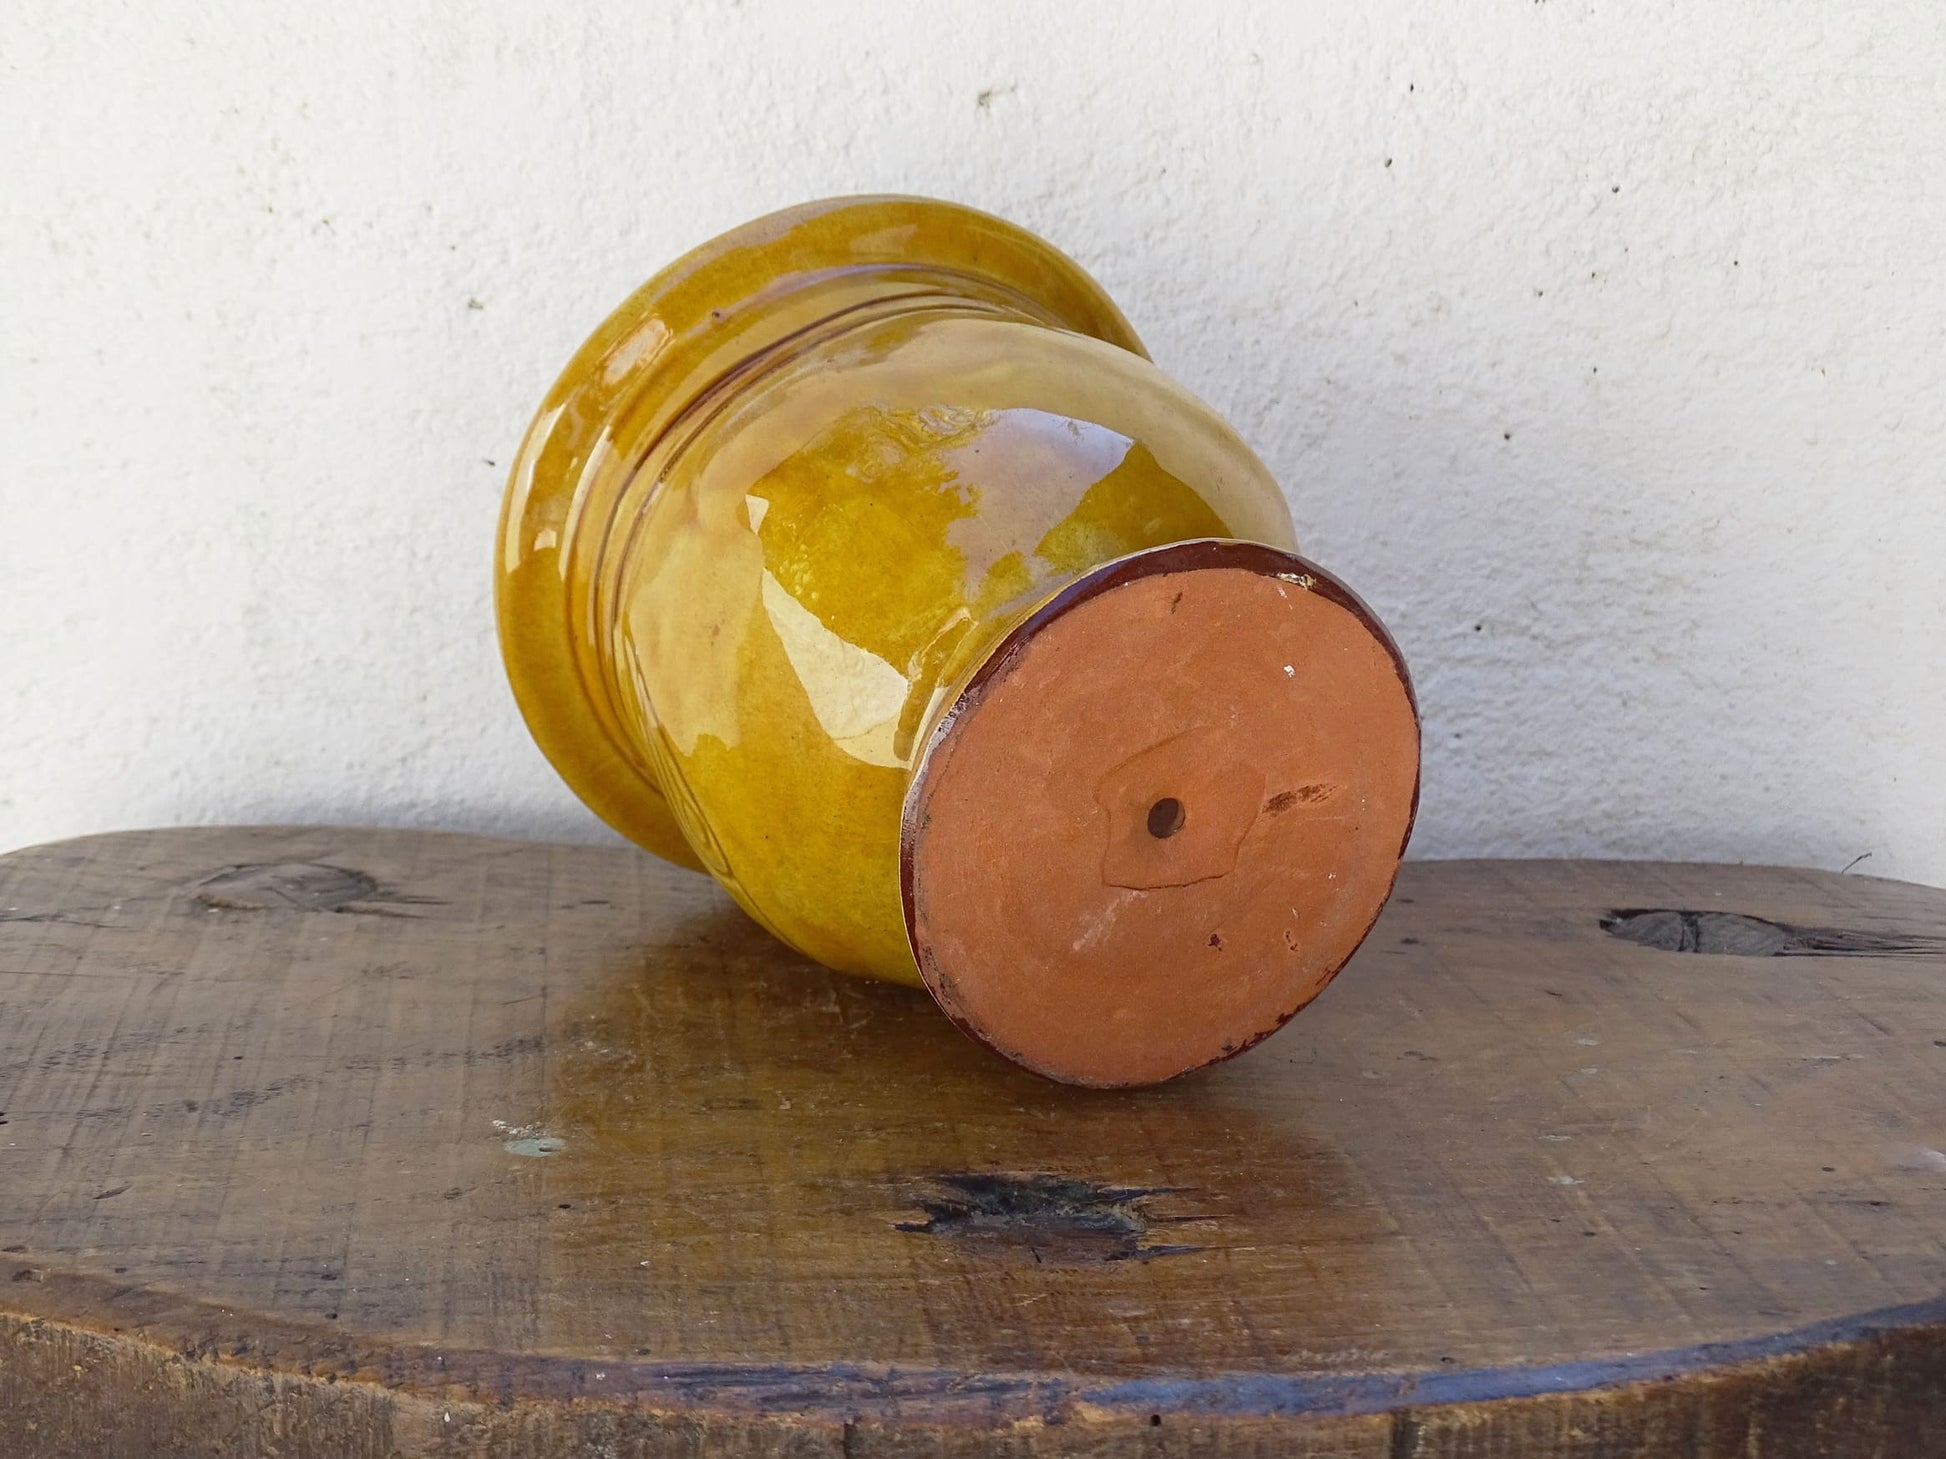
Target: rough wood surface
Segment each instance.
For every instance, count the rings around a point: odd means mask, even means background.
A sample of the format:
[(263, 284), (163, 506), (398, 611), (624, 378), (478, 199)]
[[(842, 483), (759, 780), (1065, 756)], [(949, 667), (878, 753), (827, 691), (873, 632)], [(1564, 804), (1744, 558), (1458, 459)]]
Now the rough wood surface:
[(1236, 1062), (1155, 1090), (1104, 1093), (1047, 1085), (966, 1041), (921, 994), (820, 972), (756, 932), (706, 881), (626, 851), (316, 827), (158, 832), (91, 839), (0, 858), (0, 1450), (39, 1455), (1286, 1454), (1357, 1456), (1922, 1455), (1946, 1450), (1946, 894), (1872, 879), (1772, 869), (1587, 863), (1416, 863), (1354, 965), (1288, 1030)]

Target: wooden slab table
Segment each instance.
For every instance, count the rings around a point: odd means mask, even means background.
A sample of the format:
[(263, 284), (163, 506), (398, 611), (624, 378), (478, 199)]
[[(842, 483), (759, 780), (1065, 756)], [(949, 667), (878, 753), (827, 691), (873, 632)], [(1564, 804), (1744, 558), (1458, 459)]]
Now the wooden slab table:
[(0, 860), (0, 1454), (47, 1455), (765, 1455), (1902, 1456), (1946, 1453), (1946, 893), (1856, 876), (1742, 867), (1542, 862), (1415, 863), (1355, 964), (1281, 1035), (1229, 1065), (1145, 1092), (1098, 1093), (1044, 1084), (963, 1039), (922, 995), (821, 972), (755, 930), (708, 882), (627, 851), (375, 830), (178, 830), (91, 838)]

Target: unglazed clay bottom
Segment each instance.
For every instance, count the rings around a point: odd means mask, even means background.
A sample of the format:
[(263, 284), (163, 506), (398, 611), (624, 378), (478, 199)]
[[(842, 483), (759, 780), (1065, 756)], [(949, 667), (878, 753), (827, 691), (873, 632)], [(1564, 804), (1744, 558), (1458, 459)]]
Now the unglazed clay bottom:
[(748, 224), (677, 261), (626, 302), (581, 350), (543, 404), (515, 466), (503, 514), (496, 584), (502, 646), (517, 699), (538, 742), (577, 793), (621, 832), (657, 855), (711, 872), (774, 935), (834, 969), (925, 986), (960, 1027), (1048, 1078), (1103, 1087), (1159, 1081), (1238, 1052), (1270, 1033), (1319, 992), (1356, 949), (1389, 893), (1416, 808), (1420, 740), (1409, 680), (1393, 640), (1351, 591), (1298, 554), (1283, 493), (1233, 430), (1150, 363), (1125, 319), (1077, 265), (1019, 228), (953, 204), (866, 197), (812, 204)]

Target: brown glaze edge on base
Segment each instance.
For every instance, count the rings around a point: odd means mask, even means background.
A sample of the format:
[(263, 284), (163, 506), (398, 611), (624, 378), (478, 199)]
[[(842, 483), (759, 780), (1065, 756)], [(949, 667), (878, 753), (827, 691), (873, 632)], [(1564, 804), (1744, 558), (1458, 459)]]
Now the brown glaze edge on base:
[[(710, 1453), (737, 1439), (752, 1453), (799, 1452), (808, 1430), (844, 1434), (846, 1454), (903, 1453), (922, 1435), (946, 1453), (986, 1452), (1004, 1432), (1027, 1454), (1063, 1452), (1085, 1434), (1141, 1436), (1144, 1453), (1242, 1453), (1273, 1437), (1295, 1454), (1339, 1454), (1373, 1425), (1408, 1444), (1391, 1452), (1427, 1456), (1477, 1452), (1483, 1424), (1509, 1441), (1494, 1451), (1620, 1459), (1652, 1443), (1710, 1459), (1744, 1455), (1760, 1433), (1766, 1459), (1850, 1459), (1916, 1440), (1923, 1422), (1946, 1419), (1946, 1297), (1859, 1313), (1745, 1339), (1551, 1365), (1420, 1372), (1165, 1375), (1116, 1381), (1079, 1375), (985, 1374), (861, 1364), (722, 1363), (486, 1352), (354, 1336), (323, 1325), (283, 1322), (100, 1278), (34, 1271), (35, 1313), (0, 1305), (0, 1411), (21, 1457), (74, 1453), (255, 1454), (274, 1436), (281, 1454), (484, 1452), (563, 1454), (625, 1433), (674, 1453)], [(1563, 1425), (1598, 1427), (1604, 1445), (1562, 1444)], [(109, 1438), (130, 1427), (141, 1434), (140, 1450)]]
[[(1075, 1084), (998, 1046), (940, 997), (928, 975), (929, 961), (919, 935), (915, 891), (915, 864), (921, 805), (933, 755), (961, 719), (981, 702), (987, 687), (1002, 675), (1037, 632), (1078, 606), (1144, 577), (1188, 570), (1218, 568), (1247, 571), (1296, 583), (1350, 613), (1385, 650), (1397, 672), (1415, 726), (1421, 719), (1408, 667), (1392, 635), (1364, 601), (1332, 573), (1294, 552), (1240, 539), (1203, 537), (1144, 550), (1100, 565), (1061, 590), (1010, 631), (974, 670), (961, 692), (940, 716), (916, 760), (903, 805), (900, 846), (900, 887), (903, 918), (914, 961), (941, 1011), (969, 1038), (1039, 1077), (1058, 1083)], [(1392, 874), (1371, 917), (1347, 953), (1312, 995), (1196, 1068), (1206, 1068), (1241, 1055), (1278, 1031), (1314, 1000), (1348, 963), (1370, 933), (1395, 889), (1398, 870), (1415, 826), (1423, 780), (1422, 767), (1415, 770), (1411, 799)], [(1131, 1085), (1102, 1084), (1089, 1087), (1117, 1088)]]

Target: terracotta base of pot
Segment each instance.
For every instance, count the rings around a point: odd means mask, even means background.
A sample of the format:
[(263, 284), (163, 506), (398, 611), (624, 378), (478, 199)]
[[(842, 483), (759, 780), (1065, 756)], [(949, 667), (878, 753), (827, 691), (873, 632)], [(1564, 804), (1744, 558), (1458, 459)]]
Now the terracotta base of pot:
[(1277, 1029), (1325, 986), (1365, 937), (1390, 891), (1416, 809), (1420, 749), (1416, 709), (1398, 649), (1372, 614), (1336, 580), (1297, 556), (1247, 542), (1197, 541), (1157, 549), (1101, 567), (1050, 603), (1001, 644), (941, 724), (906, 805), (902, 863), (908, 927), (922, 976), (944, 1010), (969, 1033), (1020, 1064), (1065, 1083), (1116, 1087), (1159, 1081), (1240, 1052)]

